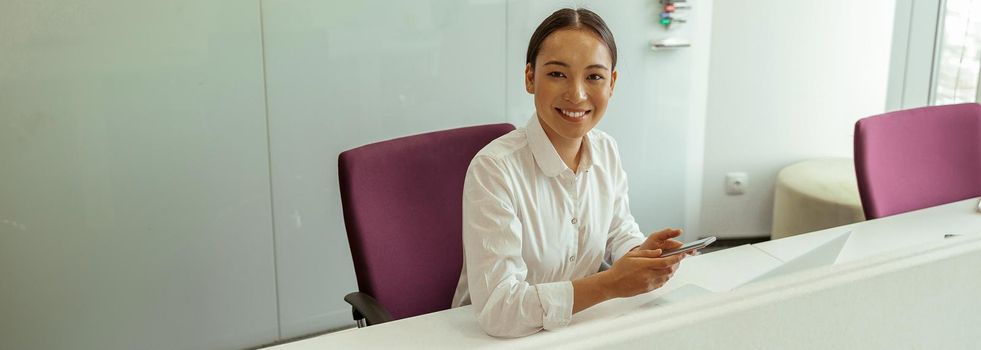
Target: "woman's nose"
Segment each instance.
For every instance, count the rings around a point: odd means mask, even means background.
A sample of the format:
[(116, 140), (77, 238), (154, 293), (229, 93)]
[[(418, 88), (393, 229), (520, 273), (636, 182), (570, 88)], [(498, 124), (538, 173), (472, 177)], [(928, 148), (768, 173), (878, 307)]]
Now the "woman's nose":
[(565, 99), (570, 102), (577, 103), (584, 101), (586, 97), (585, 87), (583, 83), (579, 82), (573, 82), (565, 94)]

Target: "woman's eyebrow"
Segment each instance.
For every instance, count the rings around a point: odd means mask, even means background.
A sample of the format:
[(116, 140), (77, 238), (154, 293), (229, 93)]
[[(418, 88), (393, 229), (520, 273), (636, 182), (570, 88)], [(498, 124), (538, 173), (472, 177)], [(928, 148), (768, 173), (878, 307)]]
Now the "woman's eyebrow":
[[(545, 63), (544, 62), (543, 66), (552, 65), (558, 65), (566, 68), (570, 67), (569, 64), (559, 61), (549, 61)], [(593, 69), (593, 68), (606, 70), (609, 71), (609, 67), (608, 69), (605, 65), (599, 64), (593, 64), (588, 66), (587, 65), (586, 69)]]

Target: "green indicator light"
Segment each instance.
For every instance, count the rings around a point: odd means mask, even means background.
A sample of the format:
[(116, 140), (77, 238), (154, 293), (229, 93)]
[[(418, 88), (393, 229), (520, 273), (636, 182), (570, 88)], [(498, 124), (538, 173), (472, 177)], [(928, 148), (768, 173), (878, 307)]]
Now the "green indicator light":
[(670, 25), (672, 21), (671, 20), (670, 18), (662, 18), (660, 21), (661, 24), (664, 25)]

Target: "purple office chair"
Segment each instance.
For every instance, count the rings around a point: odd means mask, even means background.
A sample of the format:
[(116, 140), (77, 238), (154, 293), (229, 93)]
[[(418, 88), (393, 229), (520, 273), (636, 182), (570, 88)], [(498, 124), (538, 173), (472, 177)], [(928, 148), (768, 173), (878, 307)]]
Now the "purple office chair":
[(490, 142), (514, 129), (511, 124), (492, 124), (427, 133), (370, 144), (343, 152), (339, 157), (339, 179), (344, 218), (358, 282), (359, 292), (350, 293), (343, 299), (352, 305), (354, 318), (361, 327), (450, 308), (463, 263), (462, 230), (462, 201), (464, 180), (469, 164), (476, 153)]
[(861, 119), (855, 124), (854, 155), (859, 191), (866, 218), (872, 219), (956, 201), (981, 195), (981, 105), (974, 103), (926, 107), (892, 112)]

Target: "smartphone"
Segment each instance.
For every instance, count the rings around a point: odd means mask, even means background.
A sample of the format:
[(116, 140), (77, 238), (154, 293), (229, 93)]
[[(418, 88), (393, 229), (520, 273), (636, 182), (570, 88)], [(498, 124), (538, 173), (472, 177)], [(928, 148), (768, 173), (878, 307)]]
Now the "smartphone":
[(687, 243), (680, 247), (676, 249), (664, 252), (661, 255), (661, 257), (667, 257), (679, 254), (685, 253), (704, 248), (712, 243), (717, 239), (714, 235), (709, 237)]

